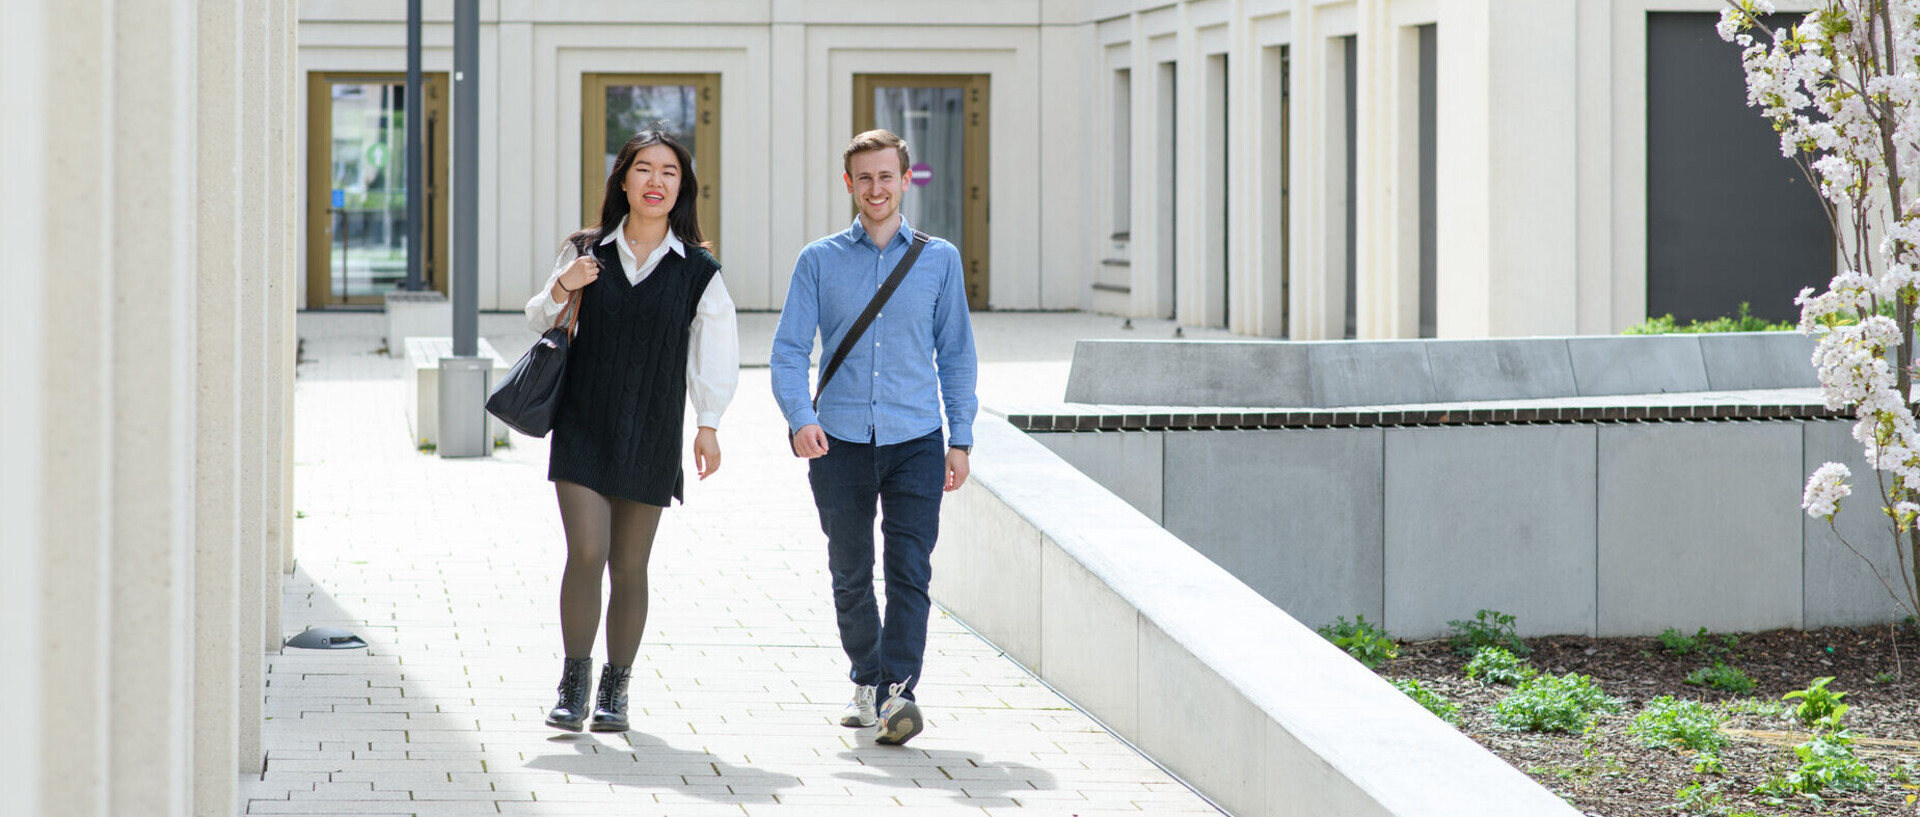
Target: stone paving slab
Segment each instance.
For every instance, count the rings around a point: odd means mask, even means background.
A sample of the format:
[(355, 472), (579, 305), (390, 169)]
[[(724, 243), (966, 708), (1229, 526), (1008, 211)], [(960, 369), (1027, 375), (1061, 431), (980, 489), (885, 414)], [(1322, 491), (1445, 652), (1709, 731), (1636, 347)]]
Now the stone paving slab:
[[(249, 813), (386, 815), (567, 814), (679, 815), (1050, 814), (1219, 813), (1211, 806), (937, 609), (930, 627), (925, 681), (918, 687), (931, 724), (909, 747), (878, 747), (870, 730), (846, 730), (833, 722), (850, 691), (833, 621), (823, 542), (806, 487), (805, 467), (784, 449), (765, 369), (748, 368), (722, 428), (723, 468), (713, 480), (688, 485), (689, 503), (666, 512), (652, 560), (650, 618), (631, 690), (635, 731), (618, 735), (561, 733), (542, 724), (561, 665), (556, 592), (564, 547), (542, 441), (521, 437), (486, 460), (444, 460), (411, 448), (404, 413), (404, 362), (378, 354), (380, 325), (364, 316), (300, 315), (303, 359), (296, 382), (295, 457), (296, 571), (283, 586), (285, 635), (313, 626), (346, 627), (369, 641), (367, 650), (289, 651), (268, 656), (265, 774), (242, 780)], [(1118, 319), (1083, 316), (980, 316), (983, 396), (1034, 401), (1059, 400), (1075, 333), (1118, 328)], [(506, 316), (482, 316), (503, 354), (523, 344)], [(754, 343), (771, 330), (771, 315), (744, 320)]]

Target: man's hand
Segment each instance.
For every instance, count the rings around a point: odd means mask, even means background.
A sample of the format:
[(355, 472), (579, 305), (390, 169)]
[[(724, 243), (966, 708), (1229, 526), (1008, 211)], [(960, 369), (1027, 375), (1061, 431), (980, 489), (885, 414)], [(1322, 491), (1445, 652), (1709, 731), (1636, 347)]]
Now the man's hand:
[(950, 492), (958, 490), (966, 481), (970, 473), (969, 464), (969, 454), (963, 450), (949, 448), (946, 458), (946, 478), (944, 490)]
[(702, 426), (698, 428), (694, 446), (695, 461), (699, 479), (703, 480), (719, 470), (721, 459), (721, 453), (717, 437), (717, 432), (714, 428)]
[(796, 431), (792, 437), (795, 451), (802, 457), (808, 459), (814, 459), (826, 454), (828, 450), (828, 438), (819, 424), (809, 424)]

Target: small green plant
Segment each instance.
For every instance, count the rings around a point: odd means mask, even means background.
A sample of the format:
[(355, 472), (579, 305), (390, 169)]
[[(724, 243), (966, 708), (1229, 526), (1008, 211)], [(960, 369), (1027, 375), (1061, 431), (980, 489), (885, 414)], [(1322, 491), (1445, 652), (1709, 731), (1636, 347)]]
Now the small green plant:
[(1786, 331), (1798, 328), (1795, 322), (1772, 323), (1751, 315), (1750, 302), (1741, 302), (1737, 316), (1724, 316), (1706, 321), (1694, 320), (1682, 325), (1670, 314), (1648, 318), (1641, 323), (1623, 330), (1623, 334), (1636, 335), (1687, 333), (1778, 331)]
[(1731, 714), (1743, 714), (1756, 716), (1762, 718), (1775, 718), (1781, 716), (1786, 708), (1779, 702), (1757, 698), (1742, 698), (1728, 701), (1723, 704), (1724, 709)]
[(1392, 685), (1410, 697), (1430, 712), (1451, 724), (1457, 724), (1459, 705), (1448, 702), (1443, 696), (1421, 686), (1416, 678), (1392, 679)]
[(418, 450), (423, 453), (435, 453), (437, 450), (437, 444), (429, 441), (423, 438), (418, 445)]
[(1662, 646), (1667, 652), (1677, 655), (1687, 655), (1701, 649), (1708, 638), (1707, 630), (1702, 626), (1696, 635), (1688, 635), (1674, 628), (1670, 627), (1664, 630), (1658, 639)]
[(1814, 680), (1808, 688), (1789, 692), (1782, 696), (1783, 700), (1800, 700), (1791, 709), (1792, 714), (1806, 727), (1838, 731), (1842, 718), (1850, 706), (1841, 702), (1847, 693), (1830, 691), (1827, 687), (1834, 677), (1822, 677)]
[(1652, 748), (1680, 748), (1708, 752), (1716, 751), (1727, 743), (1727, 736), (1718, 730), (1724, 719), (1711, 708), (1696, 701), (1683, 701), (1664, 695), (1650, 700), (1628, 728), (1628, 735), (1644, 746)]
[(1712, 689), (1744, 695), (1752, 692), (1756, 684), (1744, 671), (1735, 666), (1716, 660), (1712, 666), (1699, 668), (1687, 675), (1683, 682), (1690, 684), (1704, 686)]
[(1465, 667), (1466, 676), (1472, 680), (1479, 680), (1483, 685), (1489, 683), (1515, 686), (1536, 675), (1537, 671), (1504, 647), (1488, 646), (1479, 648)]
[(1683, 787), (1675, 793), (1676, 805), (1684, 814), (1724, 815), (1726, 810), (1720, 790), (1720, 782), (1711, 783), (1695, 782)]
[(1453, 649), (1463, 655), (1472, 655), (1483, 647), (1496, 646), (1505, 648), (1515, 656), (1523, 658), (1530, 655), (1530, 650), (1514, 632), (1515, 617), (1495, 610), (1481, 609), (1472, 620), (1455, 620), (1448, 622), (1454, 633), (1450, 640)]
[(1354, 622), (1348, 622), (1344, 616), (1338, 618), (1336, 623), (1318, 628), (1318, 633), (1370, 669), (1376, 669), (1398, 656), (1397, 646), (1391, 636), (1384, 630), (1365, 621), (1363, 615), (1356, 615)]
[(1521, 683), (1515, 691), (1494, 705), (1493, 710), (1497, 722), (1507, 728), (1532, 731), (1584, 732), (1598, 714), (1618, 711), (1618, 703), (1606, 695), (1591, 677), (1570, 672), (1562, 676), (1540, 675)]
[(1875, 781), (1875, 774), (1853, 754), (1851, 738), (1842, 732), (1817, 736), (1796, 746), (1793, 750), (1800, 761), (1799, 767), (1782, 775), (1777, 775), (1755, 788), (1754, 793), (1778, 797), (1793, 795), (1815, 795), (1827, 789), (1860, 790), (1870, 787)]
[(1894, 672), (1888, 671), (1880, 671), (1872, 678), (1872, 682), (1876, 684), (1886, 684), (1894, 682), (1898, 677)]

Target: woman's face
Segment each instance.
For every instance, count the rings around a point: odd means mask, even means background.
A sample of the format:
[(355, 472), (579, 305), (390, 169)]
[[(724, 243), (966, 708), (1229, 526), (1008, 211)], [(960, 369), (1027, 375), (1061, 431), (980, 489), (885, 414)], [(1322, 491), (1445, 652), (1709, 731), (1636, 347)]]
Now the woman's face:
[(665, 219), (677, 199), (682, 171), (675, 151), (663, 144), (654, 144), (640, 150), (625, 175), (622, 185), (631, 211), (636, 217), (647, 220)]

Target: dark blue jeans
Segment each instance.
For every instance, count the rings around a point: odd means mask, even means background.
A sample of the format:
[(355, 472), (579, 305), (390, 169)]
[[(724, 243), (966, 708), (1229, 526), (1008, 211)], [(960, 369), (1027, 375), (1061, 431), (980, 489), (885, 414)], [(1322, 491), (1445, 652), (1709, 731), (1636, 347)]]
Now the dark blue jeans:
[[(905, 696), (911, 699), (921, 671), (929, 613), (930, 556), (936, 542), (945, 476), (945, 446), (941, 431), (893, 446), (830, 439), (828, 453), (811, 461), (809, 477), (823, 529), (828, 538), (829, 566), (842, 645), (853, 666), (849, 675), (854, 684), (879, 686), (884, 697), (889, 683), (907, 682)], [(887, 599), (884, 624), (878, 612), (873, 579), (875, 506), (880, 511), (884, 548), (883, 567)]]

